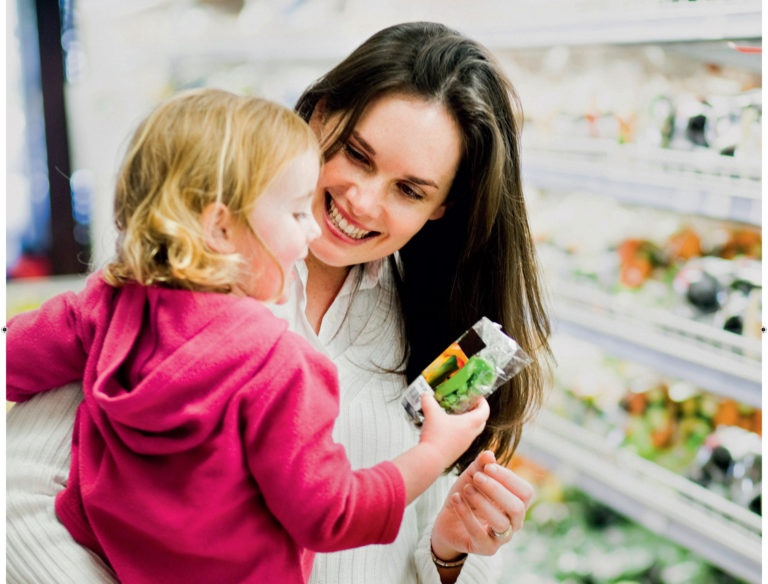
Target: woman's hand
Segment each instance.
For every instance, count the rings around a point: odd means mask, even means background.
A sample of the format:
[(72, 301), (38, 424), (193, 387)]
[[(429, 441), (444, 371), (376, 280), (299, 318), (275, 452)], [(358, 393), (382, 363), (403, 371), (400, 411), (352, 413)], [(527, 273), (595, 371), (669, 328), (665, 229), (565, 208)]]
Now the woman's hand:
[(511, 535), (522, 528), (526, 512), (532, 500), (534, 489), (530, 484), (510, 470), (496, 463), (492, 451), (485, 451), (461, 474), (452, 488), (434, 524), (431, 539), (433, 552), (438, 558), (449, 561), (464, 553), (491, 555), (511, 539)]

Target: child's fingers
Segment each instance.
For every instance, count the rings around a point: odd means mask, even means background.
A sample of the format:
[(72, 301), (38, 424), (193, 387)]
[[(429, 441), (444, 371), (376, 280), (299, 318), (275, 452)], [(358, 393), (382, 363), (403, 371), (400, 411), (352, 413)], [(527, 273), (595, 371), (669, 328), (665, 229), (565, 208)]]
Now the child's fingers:
[(487, 401), (484, 397), (481, 397), (472, 409), (465, 413), (464, 415), (474, 417), (478, 423), (485, 423), (489, 417), (490, 411), (489, 405)]
[[(486, 399), (482, 396), (471, 410), (458, 415), (474, 424), (480, 425), (484, 425), (488, 418), (490, 413), (490, 409)], [(424, 393), (421, 397), (421, 404), (422, 410), (426, 418), (428, 418), (434, 415), (438, 415), (438, 412), (445, 413), (432, 394)]]
[(433, 395), (428, 392), (426, 392), (421, 395), (421, 406), (425, 417), (429, 417), (437, 412), (443, 411), (441, 407), (436, 400)]

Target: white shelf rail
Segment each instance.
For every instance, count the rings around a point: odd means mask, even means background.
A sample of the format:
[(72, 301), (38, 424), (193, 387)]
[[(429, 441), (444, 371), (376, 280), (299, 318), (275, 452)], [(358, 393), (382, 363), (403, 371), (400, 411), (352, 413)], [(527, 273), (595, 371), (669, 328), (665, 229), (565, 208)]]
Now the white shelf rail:
[(600, 141), (583, 140), (567, 143), (565, 148), (540, 144), (524, 146), (523, 159), (523, 178), (526, 183), (547, 190), (567, 191), (576, 189), (608, 196), (625, 203), (654, 207), (682, 213), (759, 225), (762, 223), (762, 186), (760, 162), (748, 163), (711, 152), (692, 152), (663, 149), (642, 149), (632, 145), (621, 146)]
[(557, 287), (562, 291), (554, 299), (554, 331), (571, 335), (595, 344), (610, 354), (645, 365), (674, 377), (686, 380), (717, 395), (730, 398), (753, 407), (762, 407), (762, 339), (748, 338), (675, 315), (665, 310), (618, 302), (610, 294), (574, 282)]
[[(551, 3), (535, 5), (528, 12), (515, 5), (517, 15), (509, 14), (509, 18), (503, 18), (505, 11), (501, 9), (495, 25), (485, 23), (472, 32), (492, 48), (528, 48), (564, 45), (625, 44), (761, 38), (762, 7), (759, 0), (705, 0), (694, 2), (652, 1), (568, 2), (553, 7)], [(525, 13), (525, 18), (519, 18), (519, 13)]]

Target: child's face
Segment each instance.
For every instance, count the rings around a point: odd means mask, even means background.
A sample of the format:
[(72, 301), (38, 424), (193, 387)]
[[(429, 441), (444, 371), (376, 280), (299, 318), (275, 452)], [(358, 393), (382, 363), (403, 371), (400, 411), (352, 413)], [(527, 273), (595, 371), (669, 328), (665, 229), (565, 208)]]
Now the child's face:
[[(319, 171), (319, 160), (314, 152), (308, 151), (288, 162), (256, 201), (249, 215), (250, 224), (273, 255), (274, 259), (246, 228), (234, 239), (238, 251), (246, 260), (251, 269), (249, 275), (241, 284), (238, 291), (259, 300), (275, 300), (279, 303), (287, 301), (295, 262), (306, 257), (309, 243), (320, 235), (320, 229), (313, 216), (311, 206), (315, 194)], [(284, 283), (275, 261), (279, 262), (285, 276)]]

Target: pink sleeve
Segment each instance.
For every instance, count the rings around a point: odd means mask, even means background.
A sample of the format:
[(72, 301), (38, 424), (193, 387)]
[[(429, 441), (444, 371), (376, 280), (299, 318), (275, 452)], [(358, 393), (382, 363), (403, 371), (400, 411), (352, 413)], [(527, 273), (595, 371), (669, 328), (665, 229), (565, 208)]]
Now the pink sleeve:
[(19, 314), (7, 323), (6, 346), (6, 398), (11, 401), (24, 401), (43, 391), (60, 387), (70, 382), (82, 379), (87, 356), (78, 333), (77, 312), (77, 296), (70, 292), (57, 296), (43, 304), (39, 309)]
[(377, 543), (389, 543), (396, 537), (405, 509), (405, 487), (401, 474), (392, 462), (383, 462), (369, 469), (352, 471), (344, 448), (332, 440), (331, 434), (338, 411), (338, 384), (335, 366), (328, 359), (311, 349), (305, 341), (288, 333), (274, 348), (269, 363), (269, 387), (254, 388), (245, 415), (245, 445), (249, 466), (262, 492), (268, 507), (299, 545), (317, 552), (329, 552)]

